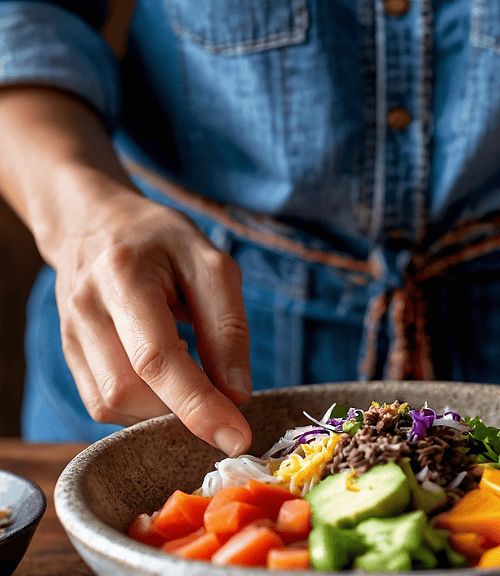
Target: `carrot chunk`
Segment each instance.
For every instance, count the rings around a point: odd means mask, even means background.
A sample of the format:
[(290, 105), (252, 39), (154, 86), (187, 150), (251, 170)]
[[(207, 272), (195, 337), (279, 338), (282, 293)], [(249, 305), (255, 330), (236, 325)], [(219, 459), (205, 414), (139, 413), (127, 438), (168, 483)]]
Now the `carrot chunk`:
[(276, 523), (276, 530), (281, 535), (285, 542), (291, 542), (303, 540), (307, 538), (311, 530), (311, 512), (309, 502), (303, 499), (286, 500), (280, 507)]
[(254, 504), (252, 493), (247, 488), (240, 486), (236, 487), (228, 487), (221, 490), (214, 495), (208, 505), (205, 514), (228, 503), (236, 501), (250, 504)]
[(199, 526), (203, 525), (203, 515), (211, 500), (211, 498), (198, 495), (190, 494), (177, 490), (172, 495), (170, 498), (174, 500), (176, 505), (191, 524)]
[(188, 534), (203, 526), (203, 517), (206, 509), (210, 501), (210, 498), (196, 495), (188, 494), (177, 489), (168, 499), (159, 511), (157, 516), (153, 522), (155, 529), (165, 536), (168, 541)]
[(272, 570), (303, 570), (311, 568), (309, 550), (302, 548), (287, 547), (280, 549), (274, 548), (269, 551), (267, 558), (267, 567)]
[(217, 534), (234, 534), (253, 521), (268, 516), (262, 508), (242, 502), (233, 501), (211, 510), (205, 513), (204, 518), (204, 525), (207, 532), (213, 532)]
[(212, 556), (212, 563), (219, 565), (235, 565), (258, 566), (266, 566), (268, 553), (271, 549), (283, 547), (283, 543), (279, 535), (270, 528), (266, 526), (256, 526), (250, 525), (234, 535)]
[(219, 539), (216, 534), (212, 532), (208, 532), (181, 547), (174, 550), (172, 554), (186, 558), (200, 560), (210, 560), (215, 552), (220, 548), (221, 544)]
[(276, 520), (281, 505), (286, 501), (298, 498), (298, 497), (282, 487), (274, 484), (267, 484), (251, 479), (247, 481), (246, 487), (251, 493), (253, 497), (252, 504), (262, 507), (268, 512), (268, 516), (273, 520)]
[(127, 536), (137, 541), (156, 547), (161, 547), (165, 542), (166, 538), (153, 527), (152, 522), (152, 517), (145, 513), (141, 513), (131, 522), (126, 531)]
[(206, 533), (203, 527), (193, 532), (190, 533), (185, 536), (172, 540), (165, 542), (161, 548), (161, 550), (167, 553), (170, 553), (179, 548), (191, 542)]

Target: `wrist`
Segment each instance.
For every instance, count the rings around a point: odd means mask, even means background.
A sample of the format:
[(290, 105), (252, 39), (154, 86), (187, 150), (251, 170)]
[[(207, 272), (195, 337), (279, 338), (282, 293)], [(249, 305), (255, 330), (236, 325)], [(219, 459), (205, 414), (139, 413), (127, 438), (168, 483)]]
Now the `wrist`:
[(7, 200), (23, 219), (34, 235), (40, 252), (50, 265), (55, 265), (57, 254), (67, 235), (86, 234), (88, 230), (97, 229), (99, 218), (113, 209), (108, 203), (119, 195), (133, 194), (137, 192), (117, 158), (110, 139), (98, 117), (88, 106), (69, 94), (54, 89), (37, 87), (13, 87), (0, 90), (0, 131), (4, 136), (0, 142), (0, 190)]
[(37, 193), (31, 195), (33, 200), (28, 207), (28, 220), (39, 250), (44, 259), (56, 269), (69, 239), (84, 238), (94, 236), (102, 236), (107, 230), (111, 235), (113, 226), (117, 226), (121, 219), (119, 215), (127, 212), (131, 213), (140, 193), (133, 184), (114, 177), (92, 167), (71, 163), (54, 167), (50, 172), (50, 176), (44, 180), (43, 185), (37, 185)]

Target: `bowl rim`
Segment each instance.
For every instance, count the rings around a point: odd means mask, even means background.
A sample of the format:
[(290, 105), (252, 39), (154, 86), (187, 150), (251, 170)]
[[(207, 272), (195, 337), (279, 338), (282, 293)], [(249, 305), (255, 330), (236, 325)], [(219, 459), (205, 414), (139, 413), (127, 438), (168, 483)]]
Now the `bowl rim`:
[[(179, 420), (173, 413), (144, 421), (110, 434), (87, 447), (74, 457), (63, 470), (56, 483), (54, 494), (54, 504), (58, 518), (74, 545), (81, 542), (84, 547), (91, 550), (95, 553), (107, 555), (112, 546), (118, 552), (112, 557), (129, 568), (137, 569), (142, 568), (146, 557), (148, 562), (148, 572), (151, 565), (151, 574), (168, 573), (175, 564), (181, 567), (187, 563), (185, 559), (166, 554), (152, 547), (132, 539), (125, 534), (101, 521), (94, 513), (83, 505), (84, 492), (82, 485), (84, 474), (79, 474), (94, 458), (95, 453), (114, 443), (117, 438), (125, 438), (139, 429), (171, 420)], [(241, 566), (236, 566), (229, 569), (225, 568), (222, 574), (229, 576), (241, 576)], [(206, 562), (191, 560), (190, 565), (196, 564), (206, 571)], [(127, 554), (126, 560), (121, 552)], [(98, 531), (100, 538), (95, 538)], [(269, 571), (262, 569), (263, 574)]]
[[(27, 518), (19, 523), (19, 525), (13, 524), (12, 529), (8, 529), (6, 533), (0, 536), (0, 545), (1, 545), (15, 538), (37, 523), (43, 516), (47, 507), (47, 498), (40, 486), (30, 479), (22, 475), (4, 469), (0, 469), (0, 475), (6, 475), (18, 481), (23, 485), (31, 488), (32, 492), (35, 496), (36, 506), (31, 507), (27, 513)], [(12, 510), (15, 514), (15, 509)]]
[[(175, 565), (184, 566), (188, 560), (170, 555), (166, 555), (153, 547), (135, 541), (116, 529), (104, 523), (87, 508), (83, 504), (84, 492), (82, 488), (83, 476), (82, 472), (95, 456), (95, 453), (114, 443), (118, 439), (125, 438), (140, 429), (171, 420), (179, 420), (173, 413), (143, 421), (113, 433), (95, 442), (83, 450), (70, 461), (57, 480), (54, 492), (54, 501), (57, 515), (62, 525), (72, 540), (95, 553), (107, 556), (111, 548), (115, 549), (112, 559), (130, 568), (140, 569), (144, 567), (144, 561), (148, 562), (148, 574), (167, 573), (174, 571)], [(256, 391), (251, 397), (264, 397), (279, 394), (287, 395), (299, 390), (329, 388), (340, 384), (387, 385), (390, 381), (373, 381), (365, 382), (348, 381), (344, 382), (324, 383)], [(211, 566), (211, 576), (241, 576), (246, 573), (250, 576), (270, 573), (269, 569), (258, 567), (232, 566)], [(398, 384), (444, 386), (465, 384), (470, 387), (499, 387), (495, 384), (452, 381), (403, 381)], [(467, 576), (476, 574), (500, 576), (500, 571), (491, 572), (472, 567), (467, 569), (461, 568), (449, 568), (435, 573), (449, 576)], [(199, 569), (192, 574), (203, 574), (203, 566), (206, 570), (207, 563), (189, 559), (189, 566)], [(413, 576), (433, 576), (433, 571), (425, 570), (416, 570), (409, 573)], [(328, 574), (346, 575), (356, 573), (350, 569), (336, 572), (324, 572)], [(319, 574), (311, 569), (301, 572), (304, 576), (311, 576)], [(408, 572), (395, 572), (392, 574), (408, 574)], [(120, 553), (127, 552), (126, 560)], [(189, 574), (190, 570), (185, 570), (181, 573)], [(99, 539), (95, 536), (99, 530)]]

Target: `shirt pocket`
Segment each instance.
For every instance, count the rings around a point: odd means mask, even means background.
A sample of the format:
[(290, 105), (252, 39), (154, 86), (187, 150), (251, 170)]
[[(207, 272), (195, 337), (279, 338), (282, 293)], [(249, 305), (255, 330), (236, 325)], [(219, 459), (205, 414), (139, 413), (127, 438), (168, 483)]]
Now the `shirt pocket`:
[(471, 43), (474, 47), (489, 50), (494, 52), (500, 54), (500, 2), (497, 0), (474, 0), (471, 7), (471, 30), (470, 35)]
[(210, 54), (233, 55), (247, 54), (301, 43), (305, 41), (309, 22), (309, 14), (306, 0), (237, 0), (166, 0), (173, 32), (180, 38), (192, 42)]

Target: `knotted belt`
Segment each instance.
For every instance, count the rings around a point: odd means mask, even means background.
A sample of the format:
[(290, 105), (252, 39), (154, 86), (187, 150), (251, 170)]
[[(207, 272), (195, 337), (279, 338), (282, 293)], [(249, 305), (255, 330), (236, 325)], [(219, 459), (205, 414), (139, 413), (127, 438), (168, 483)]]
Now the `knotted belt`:
[(380, 371), (377, 345), (383, 317), (387, 319), (390, 337), (389, 348), (382, 372), (384, 380), (433, 380), (435, 377), (432, 358), (430, 337), (426, 329), (427, 319), (426, 291), (430, 280), (442, 278), (453, 278), (455, 269), (460, 265), (500, 250), (500, 217), (495, 217), (487, 221), (476, 221), (461, 225), (432, 243), (425, 249), (413, 251), (404, 273), (403, 286), (393, 289), (385, 289), (371, 298), (364, 320), (364, 342), (358, 365), (359, 380), (365, 381), (373, 379)]

